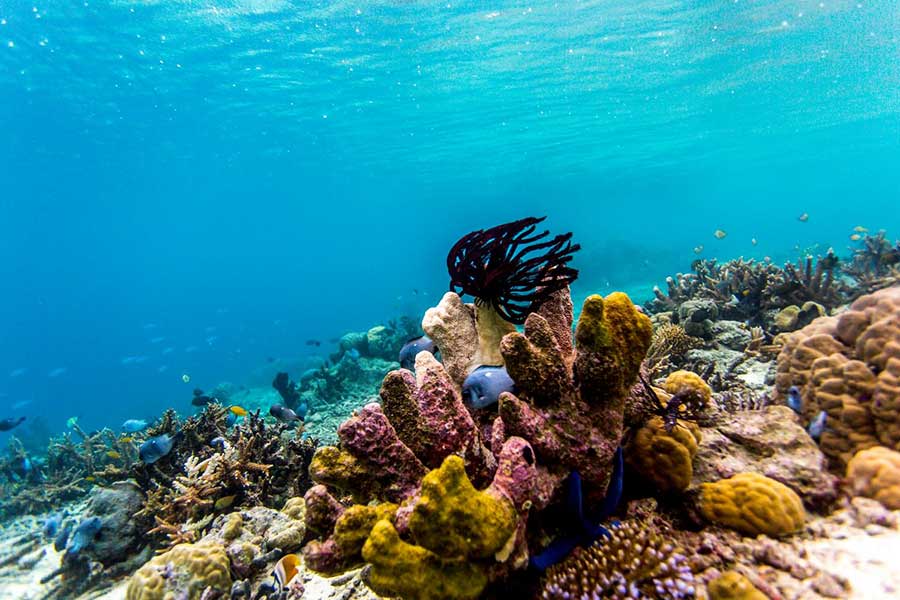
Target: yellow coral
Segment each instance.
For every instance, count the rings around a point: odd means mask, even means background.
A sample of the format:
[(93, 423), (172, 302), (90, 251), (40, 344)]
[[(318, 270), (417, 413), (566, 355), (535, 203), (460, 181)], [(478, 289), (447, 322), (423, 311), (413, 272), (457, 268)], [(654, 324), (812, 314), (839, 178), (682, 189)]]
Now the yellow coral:
[(451, 454), (442, 465), (425, 476), (409, 522), (409, 529), (414, 543), (404, 542), (388, 519), (380, 519), (372, 530), (362, 550), (364, 559), (372, 565), (368, 583), (378, 594), (401, 597), (406, 600), (453, 599), (476, 598), (488, 582), (487, 572), (496, 555), (502, 552), (513, 538), (516, 530), (517, 515), (511, 501), (490, 491), (477, 491), (466, 476), (463, 459)]
[(652, 418), (638, 431), (629, 445), (626, 455), (632, 468), (656, 487), (660, 492), (683, 491), (690, 485), (692, 477), (692, 460), (697, 451), (701, 436), (699, 427), (694, 423), (678, 421), (670, 433), (666, 431), (663, 419), (657, 416)]
[(375, 506), (361, 505), (355, 505), (347, 509), (338, 519), (335, 525), (333, 536), (335, 542), (344, 557), (358, 557), (374, 525), (381, 520), (392, 520), (398, 505), (391, 503), (383, 503)]
[(753, 585), (746, 577), (734, 571), (727, 571), (708, 584), (708, 591), (710, 600), (767, 600), (767, 596)]
[(229, 561), (224, 549), (220, 545), (200, 543), (198, 544), (178, 544), (168, 551), (153, 558), (136, 571), (129, 582), (126, 593), (126, 600), (199, 600), (205, 589), (210, 588), (224, 595), (230, 593), (232, 583), (229, 568)]
[(846, 476), (849, 484), (854, 494), (876, 499), (888, 509), (895, 510), (900, 509), (900, 453), (882, 446), (878, 446), (860, 451), (848, 462)]
[(672, 395), (679, 394), (692, 394), (701, 400), (703, 406), (707, 406), (711, 400), (712, 391), (709, 385), (697, 374), (686, 370), (678, 370), (669, 374), (665, 381), (664, 386), (665, 391)]
[(782, 483), (756, 473), (741, 473), (730, 478), (711, 483), (705, 483), (701, 486), (700, 509), (703, 516), (711, 522), (725, 526), (750, 535), (764, 534), (774, 537), (796, 532), (803, 526), (805, 519), (805, 511), (798, 495)]

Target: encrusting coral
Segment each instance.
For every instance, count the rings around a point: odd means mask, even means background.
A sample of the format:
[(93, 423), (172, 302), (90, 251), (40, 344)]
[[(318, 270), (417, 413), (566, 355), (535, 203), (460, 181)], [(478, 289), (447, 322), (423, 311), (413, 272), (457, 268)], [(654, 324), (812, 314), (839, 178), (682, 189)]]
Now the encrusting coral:
[(825, 428), (821, 436), (821, 449), (841, 470), (857, 451), (877, 445), (900, 449), (900, 286), (884, 289), (856, 300), (847, 311), (837, 316), (819, 318), (804, 328), (788, 335), (777, 362), (776, 388), (780, 397), (785, 398), (791, 386), (797, 386), (802, 398), (804, 419), (810, 423), (822, 410), (826, 413)]
[(230, 592), (232, 582), (229, 570), (229, 561), (224, 549), (214, 544), (179, 544), (167, 552), (153, 558), (134, 573), (127, 587), (126, 600), (170, 600), (177, 597), (187, 600), (200, 600), (204, 592), (208, 588), (223, 595)]
[(584, 598), (606, 598), (619, 599), (632, 598), (689, 599), (695, 597), (697, 588), (691, 568), (684, 553), (672, 543), (666, 530), (630, 520), (611, 527), (609, 538), (602, 538), (589, 547), (575, 550), (569, 558), (554, 566), (547, 572), (540, 597), (545, 600)]
[(768, 600), (767, 596), (753, 585), (747, 578), (735, 571), (727, 571), (709, 583), (707, 587), (710, 600)]
[(859, 451), (849, 462), (847, 466), (846, 479), (854, 495), (859, 495), (875, 499), (887, 508), (893, 510), (900, 510), (900, 452), (895, 451), (881, 446), (877, 446)]
[(767, 534), (772, 538), (796, 532), (803, 527), (806, 515), (802, 502), (797, 494), (783, 484), (770, 478), (754, 473), (743, 473), (712, 483), (705, 483), (701, 485), (699, 508), (702, 515), (710, 522), (728, 527), (749, 535)]

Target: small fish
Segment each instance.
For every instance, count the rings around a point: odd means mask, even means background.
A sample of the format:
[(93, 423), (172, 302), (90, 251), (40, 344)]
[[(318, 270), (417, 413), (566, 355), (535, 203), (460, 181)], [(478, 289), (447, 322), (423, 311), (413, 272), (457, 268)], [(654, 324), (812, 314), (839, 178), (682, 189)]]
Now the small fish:
[(290, 583), (297, 574), (298, 570), (299, 558), (296, 554), (287, 554), (280, 559), (276, 564), (275, 568), (272, 575), (275, 581), (278, 591), (283, 591)]
[(204, 394), (202, 390), (196, 387), (193, 391), (193, 396), (191, 404), (195, 406), (205, 406), (215, 401), (217, 398)]
[(475, 409), (480, 409), (497, 403), (501, 392), (514, 392), (515, 384), (504, 366), (497, 366), (483, 365), (478, 367), (468, 375), (464, 381), (462, 389), (463, 397), (469, 407)]
[(31, 472), (33, 467), (30, 459), (26, 456), (21, 456), (9, 460), (9, 463), (12, 473), (19, 479), (25, 480)]
[(420, 337), (411, 339), (406, 342), (401, 349), (399, 355), (399, 360), (401, 367), (410, 370), (414, 369), (416, 355), (424, 350), (434, 355), (437, 350), (435, 343), (426, 334)]
[(55, 513), (46, 519), (42, 528), (42, 534), (46, 540), (53, 539), (58, 534), (63, 518), (63, 513)]
[(27, 370), (24, 368), (16, 368), (9, 373), (9, 377), (14, 378), (19, 377), (25, 374)]
[(174, 351), (174, 348), (172, 347), (165, 347), (161, 352), (161, 354), (165, 355), (169, 354)]
[(181, 431), (173, 435), (163, 434), (150, 438), (139, 446), (139, 455), (141, 460), (146, 464), (152, 464), (169, 454), (175, 444), (183, 435)]
[(194, 352), (198, 350), (198, 346), (192, 345), (187, 347), (184, 350), (185, 353), (190, 353)]
[(755, 246), (758, 244), (758, 240), (754, 237), (755, 238), (751, 238), (751, 243), (754, 247)]
[(228, 408), (233, 414), (239, 417), (245, 417), (248, 413), (246, 409), (238, 405), (233, 405)]
[(163, 373), (167, 371), (169, 367), (166, 365), (162, 365), (157, 368), (157, 372), (159, 373)]
[(78, 423), (78, 417), (74, 416), (67, 419), (66, 423), (66, 427), (69, 429), (73, 429)]
[(869, 231), (866, 227), (860, 226), (859, 225), (855, 227), (854, 226), (853, 231), (859, 233), (866, 233)]
[(134, 441), (134, 438), (130, 436), (123, 436), (118, 439), (122, 443), (130, 443)]
[(147, 420), (137, 419), (127, 419), (122, 425), (122, 430), (129, 433), (134, 433), (139, 432), (147, 428), (148, 424)]
[(210, 445), (215, 448), (221, 451), (225, 450), (227, 443), (224, 437), (219, 436), (214, 438), (210, 441)]
[(232, 505), (237, 495), (229, 495), (217, 499), (214, 505), (215, 510), (224, 510)]
[(66, 546), (66, 550), (69, 555), (75, 556), (91, 544), (102, 527), (102, 520), (98, 517), (94, 516), (82, 520), (76, 528)]
[(698, 255), (702, 253), (704, 249), (704, 247), (702, 244), (693, 248), (693, 252)]
[(725, 304), (726, 307), (733, 308), (739, 306), (740, 302), (737, 296), (733, 294), (732, 294), (730, 298)]
[(151, 344), (157, 344), (163, 342), (165, 339), (165, 337), (159, 336), (158, 337), (154, 337), (149, 340)]
[(727, 235), (727, 234), (724, 230), (718, 229), (714, 231), (714, 236), (718, 239), (724, 239)]
[(59, 367), (52, 370), (48, 373), (48, 377), (52, 378), (56, 378), (66, 373), (69, 370), (65, 367)]
[(787, 404), (794, 412), (798, 414), (802, 414), (802, 400), (798, 386), (791, 386), (788, 391), (788, 397)]
[(189, 374), (186, 373), (182, 375), (182, 381), (185, 383), (189, 383), (191, 380), (191, 378)]
[(279, 421), (287, 423), (297, 421), (302, 421), (301, 417), (293, 410), (280, 404), (275, 404), (270, 407), (269, 413)]
[(359, 351), (355, 348), (351, 348), (346, 352), (346, 356), (347, 356), (354, 361), (359, 359), (360, 355)]
[(32, 399), (25, 399), (15, 402), (11, 407), (12, 410), (16, 411), (26, 407), (32, 403)]
[(816, 416), (810, 423), (808, 427), (808, 433), (815, 441), (819, 441), (823, 432), (824, 432), (826, 427), (827, 415), (826, 411), (822, 410)]
[(304, 343), (308, 346), (320, 347), (321, 345), (321, 340), (309, 339)]
[(63, 551), (67, 545), (68, 539), (72, 529), (73, 523), (71, 520), (65, 520), (62, 524), (59, 532), (54, 541), (54, 549), (58, 552)]
[(231, 428), (237, 421), (238, 417), (234, 412), (228, 411), (226, 418), (226, 423), (225, 421), (226, 428)]
[(87, 481), (92, 483), (96, 481), (96, 479), (94, 476), (90, 475), (91, 476), (86, 476), (84, 479)]
[(0, 432), (7, 431), (11, 430), (19, 425), (26, 420), (26, 417), (21, 417), (17, 419), (13, 418), (7, 418), (0, 421)]
[(118, 451), (112, 450), (106, 452), (106, 456), (111, 459), (113, 460), (117, 460), (121, 458), (121, 454)]
[(849, 239), (852, 241), (858, 241), (862, 239), (862, 237), (860, 234), (854, 233), (849, 236)]
[(802, 222), (807, 222), (809, 218), (809, 217), (808, 213), (804, 212), (798, 218), (799, 221)]

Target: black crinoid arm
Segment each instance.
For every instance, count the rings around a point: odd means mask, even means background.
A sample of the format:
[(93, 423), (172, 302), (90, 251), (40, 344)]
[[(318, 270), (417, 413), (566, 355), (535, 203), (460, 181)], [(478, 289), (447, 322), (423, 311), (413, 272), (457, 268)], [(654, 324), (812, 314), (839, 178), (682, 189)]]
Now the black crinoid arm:
[(461, 238), (450, 251), (447, 258), (448, 271), (451, 278), (450, 289), (458, 294), (475, 296), (477, 302), (491, 305), (503, 319), (515, 324), (523, 324), (529, 313), (533, 312), (554, 293), (570, 285), (577, 277), (578, 271), (568, 265), (580, 245), (571, 243), (572, 233), (560, 234), (548, 240), (549, 231), (536, 232), (536, 226), (546, 218), (529, 217), (483, 230), (474, 231)]

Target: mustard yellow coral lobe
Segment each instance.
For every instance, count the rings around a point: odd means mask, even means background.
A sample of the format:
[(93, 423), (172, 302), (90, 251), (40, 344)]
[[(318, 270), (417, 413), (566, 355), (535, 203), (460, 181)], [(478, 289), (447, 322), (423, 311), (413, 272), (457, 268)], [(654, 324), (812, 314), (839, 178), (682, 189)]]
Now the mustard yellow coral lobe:
[(224, 595), (230, 591), (232, 582), (228, 557), (222, 547), (214, 544), (178, 544), (170, 550), (153, 558), (136, 571), (129, 582), (126, 592), (126, 600), (173, 600), (178, 597), (187, 600), (199, 600), (204, 591), (209, 588)]
[(610, 347), (614, 339), (623, 341), (618, 350), (626, 352), (630, 347), (643, 359), (652, 337), (652, 325), (648, 317), (636, 309), (627, 294), (620, 292), (615, 292), (604, 298), (597, 294), (589, 296), (584, 302), (576, 330), (576, 341), (580, 349), (599, 352)]
[(708, 591), (710, 600), (768, 600), (767, 596), (753, 585), (746, 577), (734, 571), (727, 571), (708, 584)]
[(700, 501), (700, 509), (703, 516), (711, 522), (726, 526), (749, 535), (757, 535), (761, 533), (774, 537), (793, 533), (802, 528), (805, 520), (805, 511), (798, 495), (785, 485), (772, 479), (756, 473), (741, 473), (730, 478), (702, 485)]
[(663, 419), (657, 416), (649, 420), (635, 435), (626, 452), (629, 463), (640, 475), (651, 483), (661, 492), (682, 491), (689, 487), (692, 477), (692, 460), (697, 451), (701, 435), (699, 427), (693, 423), (678, 421), (670, 432), (666, 431)]
[(413, 543), (403, 541), (388, 519), (380, 519), (363, 547), (363, 558), (372, 565), (367, 583), (379, 594), (400, 597), (406, 600), (459, 599), (476, 598), (488, 583), (487, 572), (496, 554), (504, 548), (515, 533), (517, 518), (512, 502), (488, 491), (477, 491), (466, 476), (463, 459), (454, 455), (446, 458), (440, 468), (429, 472), (423, 480), (420, 495), (413, 509), (409, 525)]

